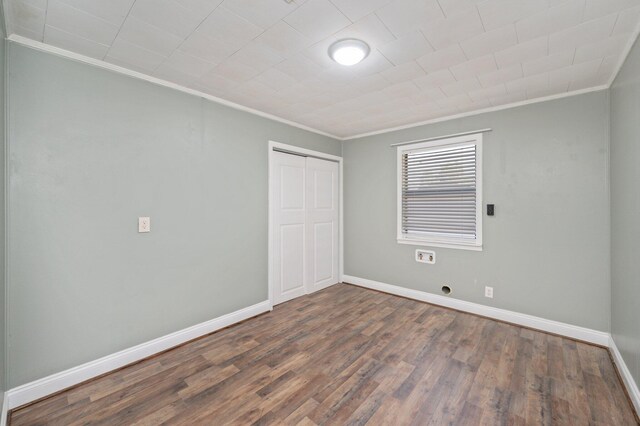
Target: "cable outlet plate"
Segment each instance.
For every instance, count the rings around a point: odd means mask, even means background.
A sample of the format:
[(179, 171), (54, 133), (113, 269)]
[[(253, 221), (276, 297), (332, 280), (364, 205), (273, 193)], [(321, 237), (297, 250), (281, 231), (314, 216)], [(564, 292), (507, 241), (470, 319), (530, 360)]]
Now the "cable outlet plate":
[(436, 260), (436, 256), (434, 251), (419, 249), (418, 248), (415, 252), (415, 260), (420, 263), (435, 264)]

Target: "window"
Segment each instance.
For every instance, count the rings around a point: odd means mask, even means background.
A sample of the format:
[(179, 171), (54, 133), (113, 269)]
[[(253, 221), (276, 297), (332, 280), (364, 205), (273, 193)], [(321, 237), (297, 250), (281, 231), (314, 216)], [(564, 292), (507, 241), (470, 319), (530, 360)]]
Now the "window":
[(422, 142), (398, 147), (398, 243), (478, 250), (482, 250), (482, 133)]

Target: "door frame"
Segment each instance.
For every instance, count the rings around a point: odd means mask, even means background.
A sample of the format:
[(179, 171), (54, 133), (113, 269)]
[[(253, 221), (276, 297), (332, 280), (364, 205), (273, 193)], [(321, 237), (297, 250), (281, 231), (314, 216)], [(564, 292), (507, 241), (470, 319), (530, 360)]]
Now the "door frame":
[[(273, 221), (272, 206), (272, 192), (271, 171), (273, 167), (274, 148), (285, 150), (294, 154), (299, 154), (305, 156), (309, 156), (338, 162), (339, 168), (339, 239), (338, 268), (338, 282), (342, 282), (344, 271), (344, 244), (343, 221), (344, 214), (343, 185), (343, 158), (338, 156), (269, 140), (268, 145), (268, 246), (268, 297), (271, 309), (273, 309), (273, 290), (274, 284), (272, 266), (273, 259), (272, 246), (273, 235), (272, 234)], [(309, 294), (309, 290), (305, 282), (305, 294)]]

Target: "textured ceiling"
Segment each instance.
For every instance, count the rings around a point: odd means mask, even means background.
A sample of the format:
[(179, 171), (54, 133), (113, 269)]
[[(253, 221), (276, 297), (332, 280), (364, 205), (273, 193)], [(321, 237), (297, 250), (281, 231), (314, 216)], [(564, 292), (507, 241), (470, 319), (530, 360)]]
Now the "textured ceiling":
[[(291, 4), (281, 0), (6, 0), (8, 32), (138, 71), (342, 137), (369, 132), (481, 109), (604, 85), (614, 75), (640, 20), (640, 0), (294, 0)], [(341, 67), (330, 60), (326, 52), (332, 41), (351, 36), (365, 40), (373, 48), (367, 60), (353, 67)]]

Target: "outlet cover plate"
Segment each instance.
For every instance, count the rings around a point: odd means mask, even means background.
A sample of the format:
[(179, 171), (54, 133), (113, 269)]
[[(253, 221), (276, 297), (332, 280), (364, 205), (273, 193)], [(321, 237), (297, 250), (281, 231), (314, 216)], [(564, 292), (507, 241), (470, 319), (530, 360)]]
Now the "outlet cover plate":
[(138, 220), (138, 232), (141, 233), (146, 233), (150, 232), (150, 217), (139, 217)]
[(435, 264), (436, 260), (436, 255), (434, 251), (421, 249), (417, 249), (415, 252), (415, 260), (420, 263)]

